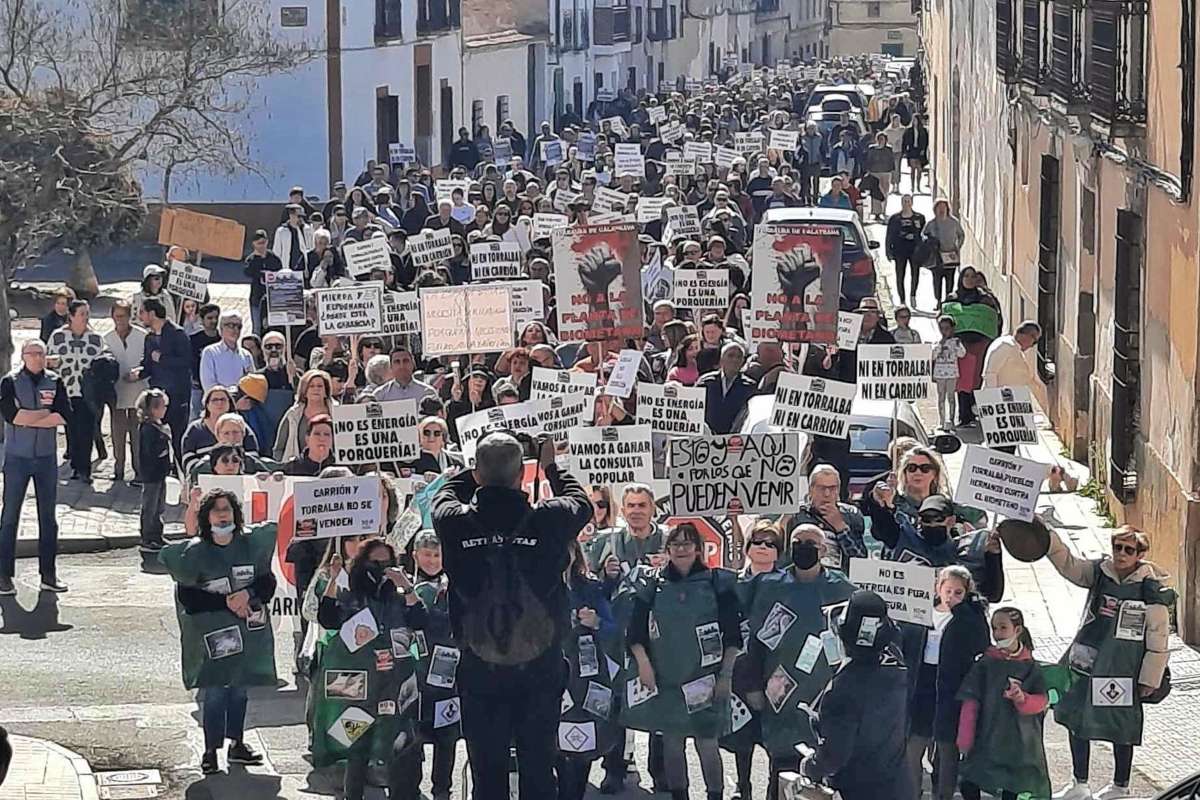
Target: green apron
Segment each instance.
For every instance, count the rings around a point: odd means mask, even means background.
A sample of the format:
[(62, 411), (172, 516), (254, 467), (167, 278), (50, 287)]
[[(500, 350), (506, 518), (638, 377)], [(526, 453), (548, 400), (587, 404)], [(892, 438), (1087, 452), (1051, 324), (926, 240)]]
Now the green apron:
[(717, 595), (721, 591), (733, 591), (735, 578), (730, 571), (714, 569), (695, 572), (679, 581), (668, 581), (660, 575), (647, 589), (646, 600), (651, 608), (650, 641), (647, 651), (655, 670), (657, 693), (652, 697), (634, 705), (640, 683), (637, 678), (636, 664), (631, 658), (626, 676), (626, 706), (622, 715), (623, 725), (634, 729), (697, 738), (716, 738), (729, 728), (729, 701), (719, 702), (713, 694), (724, 651), (719, 629)]
[(586, 543), (581, 543), (581, 547), (590, 570), (598, 574), (603, 574), (602, 564), (604, 552), (610, 548), (613, 534), (619, 534), (621, 529), (612, 527), (595, 530), (591, 538)]
[[(611, 750), (616, 741), (619, 708), (618, 697), (623, 686), (618, 680), (621, 672), (620, 664), (609, 655), (611, 645), (595, 630), (574, 623), (563, 642), (563, 651), (568, 667), (567, 683), (562, 700), (558, 736), (560, 755), (591, 760)], [(572, 620), (577, 619), (577, 606), (572, 609)]]
[(1026, 694), (1045, 694), (1048, 690), (1042, 668), (1037, 662), (1001, 659), (985, 655), (976, 662), (960, 687), (957, 698), (961, 700), (977, 700), (979, 705), (974, 744), (962, 761), (960, 777), (999, 797), (1002, 790), (1018, 794), (1026, 793), (1035, 798), (1048, 798), (1051, 792), (1043, 738), (1044, 713), (1029, 715), (1019, 714), (1012, 702), (1003, 697), (1011, 679), (1018, 681)]
[[(267, 603), (251, 620), (243, 620), (227, 609), (188, 615), (177, 601), (176, 610), (180, 631), (183, 681), (186, 688), (276, 686), (273, 633)], [(235, 537), (229, 545), (223, 547), (198, 538), (167, 545), (159, 553), (159, 561), (177, 583), (184, 586), (204, 588), (217, 594), (228, 595), (246, 588), (260, 577), (271, 573), (271, 563), (276, 544), (277, 527), (273, 522), (254, 527)]]
[(1119, 584), (1100, 569), (1100, 562), (1095, 562), (1096, 579), (1089, 594), (1083, 623), (1060, 663), (1071, 669), (1072, 681), (1055, 709), (1055, 719), (1079, 739), (1141, 745), (1143, 726), (1142, 703), (1138, 693), (1138, 680), (1145, 651), (1145, 610), (1148, 605), (1172, 605), (1176, 594), (1151, 577), (1137, 583)]
[(406, 605), (401, 594), (388, 601), (373, 599), (364, 604), (361, 598), (342, 589), (337, 598), (345, 620), (340, 629), (325, 632), (318, 653), (319, 660), (310, 689), (310, 704), (312, 708), (312, 756), (315, 767), (329, 766), (352, 755), (382, 761), (390, 760), (393, 743), (399, 733), (411, 725), (416, 716), (419, 695), (412, 649), (414, 636), (406, 621)]
[(620, 668), (615, 684), (615, 694), (614, 701), (620, 718), (621, 710), (627, 706), (627, 684), (631, 676), (636, 680), (636, 664), (628, 653), (625, 638), (631, 619), (636, 598), (640, 596), (649, 596), (650, 588), (657, 579), (657, 570), (644, 564), (634, 566), (629, 572), (624, 574), (613, 591), (610, 601), (616, 632), (611, 642), (607, 643), (608, 655), (616, 661)]
[[(733, 675), (733, 690), (730, 700), (730, 731), (720, 739), (720, 746), (731, 752), (745, 752), (762, 743), (762, 732), (758, 713), (751, 709), (745, 698), (749, 676), (752, 671), (747, 653), (750, 636), (749, 619), (743, 618), (741, 625), (743, 647), (735, 661)], [(755, 575), (747, 567), (738, 573), (738, 580), (735, 590), (742, 609), (748, 610), (753, 596)]]
[[(444, 579), (420, 582), (413, 587), (425, 606), (428, 616), (426, 630), (416, 632), (413, 643), (417, 654), (416, 673), (420, 696), (419, 720), (422, 733), (428, 737), (447, 735), (456, 740), (462, 736), (460, 714), (453, 712), (460, 707), (455, 669), (449, 668), (461, 655), (454, 641), (449, 618), (448, 595)], [(438, 654), (438, 668), (432, 685), (429, 680), (434, 653)]]
[(759, 713), (764, 747), (775, 757), (794, 756), (796, 744), (802, 742), (814, 747), (817, 741), (809, 711), (840, 665), (842, 652), (836, 632), (836, 623), (855, 588), (839, 571), (823, 570), (815, 581), (798, 582), (790, 569), (762, 575), (756, 582), (747, 615), (751, 624), (748, 647), (762, 662), (761, 674), (765, 683), (766, 704)]

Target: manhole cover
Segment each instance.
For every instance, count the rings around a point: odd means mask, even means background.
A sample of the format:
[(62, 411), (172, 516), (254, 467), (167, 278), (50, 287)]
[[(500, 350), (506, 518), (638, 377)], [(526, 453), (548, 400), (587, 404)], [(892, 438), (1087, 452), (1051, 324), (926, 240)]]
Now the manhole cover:
[(162, 784), (161, 773), (156, 769), (134, 769), (130, 770), (97, 773), (96, 777), (100, 786), (125, 786), (141, 784)]

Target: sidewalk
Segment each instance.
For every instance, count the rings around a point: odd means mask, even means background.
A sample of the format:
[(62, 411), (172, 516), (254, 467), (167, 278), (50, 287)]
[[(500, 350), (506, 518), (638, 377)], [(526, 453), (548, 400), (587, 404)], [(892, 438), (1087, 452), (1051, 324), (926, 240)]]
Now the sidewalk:
[(51, 742), (16, 735), (9, 737), (14, 751), (12, 766), (6, 781), (0, 788), (0, 800), (98, 800), (99, 796), (95, 777), (87, 761), (80, 756)]

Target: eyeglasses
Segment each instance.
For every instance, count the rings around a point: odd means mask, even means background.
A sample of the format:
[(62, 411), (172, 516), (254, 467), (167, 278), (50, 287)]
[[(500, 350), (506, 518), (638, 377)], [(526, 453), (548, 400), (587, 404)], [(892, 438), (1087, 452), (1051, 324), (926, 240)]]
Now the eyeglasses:
[(695, 542), (688, 540), (678, 540), (667, 543), (666, 547), (669, 549), (678, 550), (694, 549), (696, 546)]
[(209, 404), (218, 403), (229, 403), (229, 398), (225, 396), (212, 396), (209, 400)]
[(444, 433), (439, 429), (427, 429), (422, 431), (422, 436), (425, 438), (444, 438)]
[(752, 539), (749, 545), (754, 546), (767, 547), (773, 549), (778, 549), (778, 545), (776, 541), (772, 539)]
[(596, 508), (603, 510), (607, 510), (609, 507), (609, 502), (604, 500), (600, 500), (593, 503)]
[(912, 474), (918, 472), (925, 474), (931, 473), (935, 470), (935, 466), (930, 463), (910, 463), (905, 466), (905, 473)]
[(945, 521), (946, 516), (937, 512), (926, 514), (919, 514), (919, 519), (922, 524), (929, 525), (937, 525), (941, 524)]
[(241, 323), (233, 322), (224, 323), (223, 327), (231, 329), (239, 330), (243, 327)]
[(1114, 555), (1118, 553), (1123, 553), (1127, 555), (1134, 556), (1138, 555), (1140, 549), (1135, 545), (1121, 544), (1113, 542), (1112, 547)]
[(243, 463), (243, 458), (236, 456), (228, 456), (220, 459), (219, 463), (227, 465), (239, 465)]
[(264, 345), (264, 349), (268, 351), (276, 351), (283, 350), (284, 346), (281, 344), (274, 344), (270, 344)]

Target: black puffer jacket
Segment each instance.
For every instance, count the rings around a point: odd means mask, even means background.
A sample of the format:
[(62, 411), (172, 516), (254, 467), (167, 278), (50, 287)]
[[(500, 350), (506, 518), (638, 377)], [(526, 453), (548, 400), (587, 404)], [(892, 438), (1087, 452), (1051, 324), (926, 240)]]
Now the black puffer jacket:
[(99, 414), (106, 405), (115, 404), (116, 398), (116, 384), (120, 375), (120, 365), (114, 356), (106, 352), (94, 358), (81, 377), (81, 393), (83, 398), (94, 413)]

